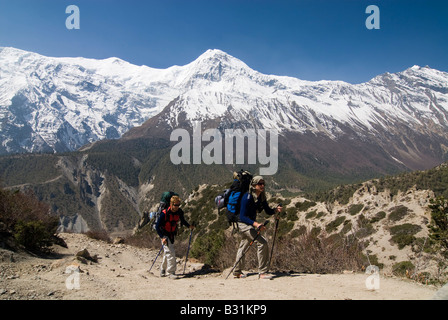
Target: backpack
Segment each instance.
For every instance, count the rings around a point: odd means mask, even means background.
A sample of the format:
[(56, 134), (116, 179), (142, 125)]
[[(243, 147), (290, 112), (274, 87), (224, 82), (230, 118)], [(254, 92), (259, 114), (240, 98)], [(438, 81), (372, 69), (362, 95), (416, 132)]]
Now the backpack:
[(215, 202), (218, 208), (218, 213), (220, 208), (226, 207), (226, 211), (227, 219), (230, 225), (233, 225), (234, 229), (236, 224), (239, 220), (239, 212), (241, 200), (242, 196), (249, 190), (250, 183), (253, 177), (251, 173), (247, 171), (241, 170), (238, 172), (234, 172), (234, 180), (230, 188), (226, 190), (215, 198)]
[(215, 203), (217, 208), (219, 213), (219, 210), (227, 206), (228, 198), (230, 194), (230, 188), (228, 189), (226, 189), (221, 193), (217, 196), (215, 198)]
[(150, 215), (150, 219), (152, 228), (154, 229), (156, 228), (156, 224), (163, 210), (167, 209), (170, 205), (170, 200), (172, 196), (178, 196), (178, 194), (174, 192), (170, 191), (167, 191), (162, 193), (161, 199), (159, 203), (159, 206), (156, 212), (151, 212)]

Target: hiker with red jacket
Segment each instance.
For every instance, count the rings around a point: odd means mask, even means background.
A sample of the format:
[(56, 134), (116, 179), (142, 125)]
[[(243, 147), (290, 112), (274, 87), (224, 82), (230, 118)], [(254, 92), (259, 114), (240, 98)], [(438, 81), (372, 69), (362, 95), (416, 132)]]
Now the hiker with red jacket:
[(176, 273), (176, 258), (174, 246), (174, 240), (178, 225), (178, 220), (183, 225), (191, 229), (195, 228), (185, 220), (183, 211), (180, 207), (181, 199), (177, 196), (172, 196), (170, 200), (170, 207), (162, 211), (162, 212), (156, 224), (156, 230), (161, 239), (163, 247), (164, 253), (160, 270), (161, 277), (167, 276), (173, 279), (177, 279)]

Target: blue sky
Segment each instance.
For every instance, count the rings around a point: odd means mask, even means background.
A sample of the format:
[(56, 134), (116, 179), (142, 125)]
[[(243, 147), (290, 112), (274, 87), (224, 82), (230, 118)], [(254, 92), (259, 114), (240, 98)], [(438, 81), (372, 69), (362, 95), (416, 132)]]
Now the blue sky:
[[(220, 49), (242, 60), (252, 68), (263, 73), (291, 76), (306, 80), (341, 80), (353, 83), (365, 82), (381, 73), (402, 71), (414, 65), (428, 66), (448, 72), (448, 0), (326, 0), (150, 0), (1, 0), (0, 5), (0, 46), (9, 46), (50, 56), (69, 56), (93, 58), (118, 57), (131, 63), (158, 68), (188, 64), (208, 49)], [(68, 30), (64, 24), (69, 15), (65, 12), (67, 5), (77, 5), (80, 11), (80, 30)], [(376, 5), (380, 11), (380, 30), (368, 30), (364, 24), (369, 15), (365, 12), (368, 5)]]

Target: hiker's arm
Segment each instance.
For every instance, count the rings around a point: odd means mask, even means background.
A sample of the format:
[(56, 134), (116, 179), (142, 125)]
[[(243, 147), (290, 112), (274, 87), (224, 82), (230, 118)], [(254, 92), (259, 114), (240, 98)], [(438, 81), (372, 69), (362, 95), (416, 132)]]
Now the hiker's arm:
[(240, 211), (240, 221), (249, 225), (254, 225), (255, 221), (249, 218), (248, 215), (247, 215), (250, 209), (250, 206), (249, 201), (251, 196), (248, 194), (247, 196), (243, 196), (241, 200)]
[(159, 217), (159, 218), (156, 223), (156, 230), (159, 236), (159, 237), (163, 239), (164, 237), (163, 233), (162, 232), (161, 227), (162, 221), (165, 221), (165, 214), (166, 213), (162, 212)]
[(190, 224), (185, 220), (184, 213), (182, 210), (179, 215), (180, 216), (180, 220), (182, 225), (188, 227), (186, 228), (190, 228)]
[(277, 211), (277, 210), (270, 207), (269, 206), (266, 200), (264, 202), (263, 200), (262, 206), (263, 204), (263, 208), (266, 213), (266, 214), (271, 215), (275, 214)]

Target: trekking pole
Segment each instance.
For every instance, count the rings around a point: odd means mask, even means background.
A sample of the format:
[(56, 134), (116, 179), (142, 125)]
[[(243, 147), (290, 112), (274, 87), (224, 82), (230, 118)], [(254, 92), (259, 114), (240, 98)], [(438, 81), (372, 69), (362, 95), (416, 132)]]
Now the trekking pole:
[[(277, 213), (275, 217), (276, 220), (275, 224), (275, 228), (274, 233), (272, 246), (269, 260), (268, 265), (268, 271), (270, 268), (270, 266), (274, 249), (274, 246), (279, 223), (279, 214)], [(279, 204), (278, 204), (277, 208), (279, 207), (283, 207), (281, 203)]]
[(153, 263), (150, 268), (148, 272), (151, 272), (151, 270), (155, 263), (158, 257), (163, 249), (163, 244), (156, 257), (157, 258), (155, 258)]
[(183, 275), (185, 275), (185, 271), (188, 258), (188, 256), (190, 248), (191, 241), (193, 230), (192, 228), (191, 230), (189, 240), (188, 248), (187, 251), (186, 258), (184, 266)]
[(244, 256), (248, 251), (260, 234), (261, 232), (261, 228), (262, 226), (266, 226), (268, 224), (269, 220), (266, 220), (263, 225), (257, 228), (257, 233), (253, 240), (249, 243), (249, 245), (238, 260), (234, 265), (229, 273), (226, 278), (226, 280), (240, 262)]
[(276, 218), (274, 234), (273, 238), (273, 242), (272, 244), (270, 256), (268, 264), (268, 270), (269, 272), (271, 262), (274, 249), (274, 246), (277, 232), (278, 228), (279, 220), (276, 214), (275, 220)]

